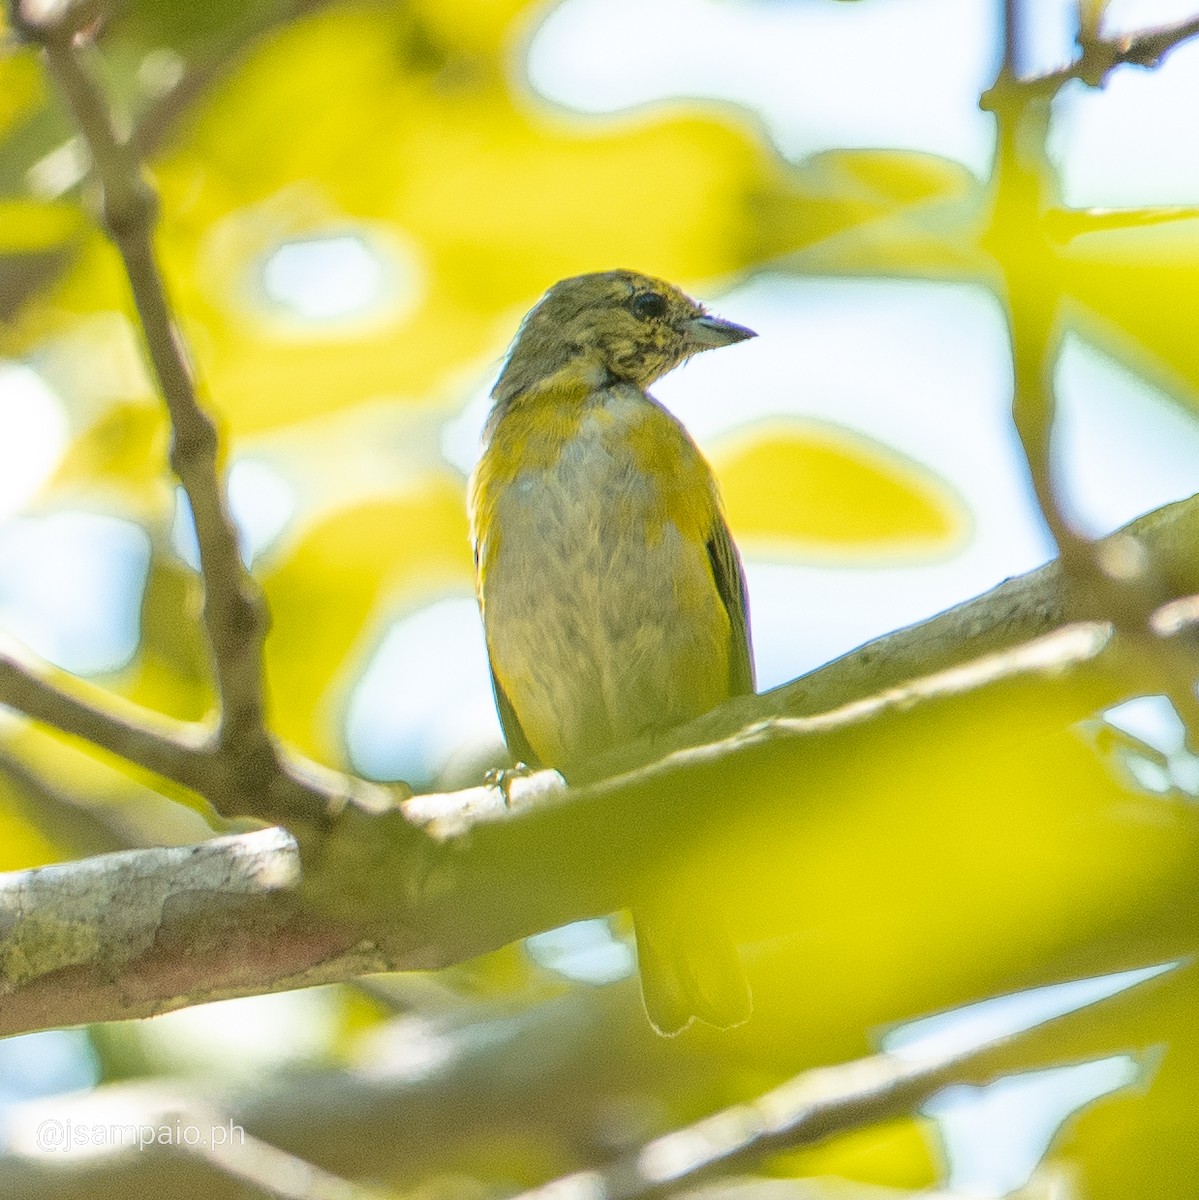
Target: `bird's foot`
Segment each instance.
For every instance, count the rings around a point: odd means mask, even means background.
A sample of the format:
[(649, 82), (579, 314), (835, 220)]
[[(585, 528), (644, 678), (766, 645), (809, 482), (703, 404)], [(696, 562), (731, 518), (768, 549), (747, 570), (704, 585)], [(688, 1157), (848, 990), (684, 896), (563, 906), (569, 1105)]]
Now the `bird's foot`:
[(511, 786), (516, 779), (527, 777), (535, 773), (533, 768), (522, 762), (518, 762), (509, 768), (492, 768), (485, 773), (483, 782), (485, 786), (498, 788), (502, 795), (505, 806), (511, 808)]

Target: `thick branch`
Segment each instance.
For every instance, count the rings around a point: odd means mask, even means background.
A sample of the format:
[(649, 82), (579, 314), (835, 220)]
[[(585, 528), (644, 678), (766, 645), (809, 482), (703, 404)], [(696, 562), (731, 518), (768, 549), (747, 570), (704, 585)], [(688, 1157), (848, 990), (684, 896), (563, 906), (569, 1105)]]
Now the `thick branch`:
[[(893, 793), (938, 803), (928, 782), (950, 768), (988, 773), (1029, 738), (1039, 739), (1130, 695), (1119, 671), (1122, 648), (1097, 626), (1067, 627), (1030, 646), (1029, 636), (1060, 623), (1060, 568), (1052, 565), (926, 623), (892, 635), (771, 694), (737, 700), (664, 739), (626, 749), (590, 773), (607, 776), (588, 786), (536, 788), (546, 775), (519, 782), (507, 807), (494, 787), (410, 800), (399, 813), (348, 806), (299, 876), (293, 844), (276, 830), (182, 850), (148, 850), (9, 876), (0, 881), (0, 905), (12, 915), (0, 938), (0, 1033), (150, 1013), (206, 999), (294, 987), (383, 969), (423, 969), (457, 961), (540, 930), (624, 906), (662, 865), (685, 859), (705, 841), (771, 839), (761, 851), (802, 878), (806, 856), (842, 854), (846, 879), (879, 867), (853, 838), (831, 848), (808, 825), (843, 810), (848, 821), (865, 795), (884, 808)], [(1166, 830), (1155, 799), (1145, 799), (1157, 815), (1122, 835), (1129, 848), (1170, 835), (1170, 851), (1141, 848), (1132, 858), (1164, 873), (1143, 887), (1134, 926), (1122, 927), (1126, 905), (1090, 906), (1119, 932), (1081, 931), (1109, 969), (1196, 948), (1190, 908), (1170, 893), (1190, 834)], [(1199, 502), (1192, 499), (1135, 524), (1181, 595), (1199, 591)], [(757, 894), (760, 879), (732, 874), (725, 881), (734, 924), (820, 922), (819, 904), (801, 913)], [(1092, 896), (1127, 884), (1089, 858), (1057, 864), (1064, 875), (1085, 871), (1075, 893)], [(1109, 814), (1095, 798), (1094, 836), (1128, 816), (1130, 797)], [(1022, 817), (1014, 796), (990, 821), (1048, 821), (1044, 807)], [(333, 805), (339, 783), (315, 778), (306, 785)], [(895, 883), (898, 891), (949, 886), (940, 877)], [(953, 667), (974, 650), (1019, 649)], [(968, 877), (956, 883), (966, 893), (987, 883)], [(921, 664), (943, 669), (909, 683)], [(112, 920), (114, 895), (121, 895), (122, 925)], [(1146, 915), (1161, 893), (1161, 913), (1151, 922)], [(1169, 820), (1188, 827), (1189, 815), (1177, 810)]]
[[(765, 718), (815, 715), (993, 653), (1026, 643), (1063, 626), (1069, 619), (1068, 580), (1058, 559), (1029, 573), (1008, 580), (988, 592), (929, 619), (882, 636), (797, 679), (759, 696), (739, 698), (655, 741), (621, 749), (588, 764), (586, 779), (601, 779), (654, 761), (665, 753), (724, 739)], [(1112, 538), (1133, 535), (1153, 560), (1165, 595), (1183, 597), (1199, 591), (1199, 500), (1198, 496), (1160, 508), (1130, 523)]]
[[(746, 838), (764, 827), (799, 872), (811, 843), (810, 810), (851, 804), (857, 792), (885, 793), (877, 772), (884, 763), (888, 785), (925, 777), (937, 754), (985, 763), (1030, 736), (1043, 736), (1130, 694), (1121, 644), (1098, 625), (1059, 629), (1066, 607), (1060, 566), (864, 650), (771, 696), (743, 699), (669, 737), (609, 757), (572, 781), (533, 796), (522, 786), (511, 808), (486, 789), (410, 802), (404, 815), (349, 809), (318, 859), (301, 873), (293, 842), (274, 830), (181, 850), (146, 851), (31, 872), (0, 881), (0, 1032), (150, 1013), (205, 999), (313, 984), (373, 970), (424, 967), (455, 961), (528, 933), (626, 904), (658, 863), (701, 844), (705, 834)], [(218, 474), (215, 429), (201, 408), (178, 340), (153, 247), (154, 197), (67, 37), (40, 35), (51, 68), (87, 138), (104, 198), (104, 220), (124, 260), (174, 430), (172, 460), (191, 502), (201, 549), (207, 627), (222, 704), (220, 745), (242, 769), (234, 787), (214, 756), (183, 733), (117, 719), (58, 690), (12, 661), (0, 660), (0, 699), (222, 802), (230, 794), (253, 800), (239, 810), (286, 820), (293, 793), (325, 813), (346, 800), (344, 783), (281, 771), (263, 722), (262, 603), (240, 559)], [(1193, 950), (1199, 942), (1174, 880), (1191, 873), (1163, 859), (1152, 900), (1130, 916), (1113, 906), (1096, 952), (1112, 967), (1156, 953)], [(1175, 513), (1183, 534), (1159, 513), (1145, 523), (1146, 539), (1170, 527), (1153, 551), (1166, 597), (1197, 590), (1193, 506)], [(868, 1094), (892, 1098), (927, 1077), (887, 1077)], [(756, 880), (730, 880), (730, 904), (752, 907)], [(1097, 866), (1079, 882), (1098, 892), (1119, 886)], [(967, 658), (1020, 643), (1022, 648), (953, 668)], [(1187, 814), (1172, 814), (1178, 830), (1187, 831)], [(1021, 644), (1047, 630), (1051, 636), (1035, 646)], [(1128, 836), (1159, 837), (1160, 825)], [(1099, 808), (1096, 826), (1116, 818)]]
[[(1079, 533), (1068, 518), (1052, 462), (1051, 441), (1056, 418), (1055, 374), (1063, 330), (1063, 292), (1058, 271), (1061, 249), (1052, 243), (1047, 213), (1055, 212), (1060, 190), (1057, 170), (1047, 151), (1051, 90), (1017, 79), (1018, 19), (1023, 13), (1022, 0), (1003, 0), (1006, 23), (1004, 63), (988, 101), (997, 121), (997, 147), (991, 184), (992, 212), (986, 240), (995, 258), (1008, 317), (1013, 371), (1013, 416), (1039, 508), (1057, 546), (1069, 589), (1071, 610), (1077, 617), (1110, 620), (1138, 653), (1126, 662), (1130, 672), (1141, 676), (1150, 690), (1168, 693), (1195, 744), (1199, 736), (1199, 703), (1194, 690), (1199, 664), (1188, 635), (1167, 647), (1149, 628), (1152, 613), (1168, 597), (1160, 591), (1151, 557), (1131, 537), (1098, 545)], [(1111, 43), (1096, 39), (1084, 30), (1078, 70), (1086, 72), (1096, 55), (1134, 55), (1120, 61), (1150, 61), (1151, 47), (1157, 47), (1155, 65), (1166, 47), (1199, 31), (1188, 24)]]
[(268, 980), (275, 976), (280, 990), (381, 969), (384, 961), (373, 948), (355, 946), (356, 935), (332, 922), (303, 916), (295, 891), (300, 861), (294, 841), (277, 828), (189, 847), (124, 852), (5, 876), (0, 887), (0, 973), (4, 978), (4, 1031), (78, 1024), (91, 1008), (103, 1020), (125, 1015), (148, 1015), (179, 1006), (185, 992), (192, 1002), (275, 988)]

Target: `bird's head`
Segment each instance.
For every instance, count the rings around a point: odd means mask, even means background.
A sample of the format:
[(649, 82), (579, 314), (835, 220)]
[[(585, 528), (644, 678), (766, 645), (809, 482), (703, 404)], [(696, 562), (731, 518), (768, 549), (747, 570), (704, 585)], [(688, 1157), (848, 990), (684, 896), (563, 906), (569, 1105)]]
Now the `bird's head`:
[(570, 277), (554, 285), (524, 319), (492, 395), (499, 402), (510, 400), (534, 385), (566, 370), (598, 387), (619, 379), (643, 389), (696, 353), (756, 336), (752, 330), (709, 315), (702, 306), (669, 283), (625, 269)]

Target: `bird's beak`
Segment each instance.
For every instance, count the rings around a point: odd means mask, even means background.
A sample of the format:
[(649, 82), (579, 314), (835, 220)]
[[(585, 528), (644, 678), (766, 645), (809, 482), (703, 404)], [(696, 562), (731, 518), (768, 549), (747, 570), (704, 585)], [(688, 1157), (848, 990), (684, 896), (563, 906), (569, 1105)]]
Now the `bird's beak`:
[(691, 340), (703, 349), (725, 346), (758, 336), (753, 330), (729, 321), (709, 316), (703, 316), (690, 319), (687, 323), (687, 332)]

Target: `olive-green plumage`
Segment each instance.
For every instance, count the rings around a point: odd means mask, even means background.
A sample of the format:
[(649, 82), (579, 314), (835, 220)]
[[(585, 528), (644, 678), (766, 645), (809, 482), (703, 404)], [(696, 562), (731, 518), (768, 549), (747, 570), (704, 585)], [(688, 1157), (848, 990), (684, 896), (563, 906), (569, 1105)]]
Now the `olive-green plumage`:
[[(630, 271), (612, 271), (567, 279), (554, 286), (524, 320), (495, 388), (484, 453), (471, 481), (471, 517), (481, 606), (497, 704), (509, 748), (516, 760), (563, 770), (620, 743), (681, 723), (754, 686), (743, 574), (724, 519), (711, 470), (682, 426), (644, 390), (656, 379), (701, 350), (749, 338), (752, 331), (715, 318), (673, 286)], [(717, 916), (699, 914), (674, 902), (635, 912), (643, 993), (650, 1018), (661, 1032), (678, 1032), (695, 1016), (723, 1027), (747, 1019), (750, 997), (738, 957)]]

